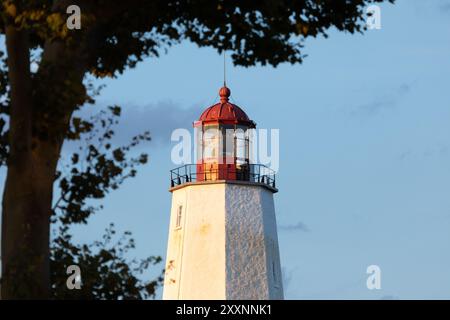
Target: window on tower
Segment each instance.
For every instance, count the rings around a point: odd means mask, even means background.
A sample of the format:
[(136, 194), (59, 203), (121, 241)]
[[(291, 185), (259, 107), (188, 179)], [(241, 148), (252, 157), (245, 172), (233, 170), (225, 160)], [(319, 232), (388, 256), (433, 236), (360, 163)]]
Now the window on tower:
[(177, 210), (176, 223), (176, 228), (181, 228), (182, 211), (183, 207), (182, 205), (179, 205)]

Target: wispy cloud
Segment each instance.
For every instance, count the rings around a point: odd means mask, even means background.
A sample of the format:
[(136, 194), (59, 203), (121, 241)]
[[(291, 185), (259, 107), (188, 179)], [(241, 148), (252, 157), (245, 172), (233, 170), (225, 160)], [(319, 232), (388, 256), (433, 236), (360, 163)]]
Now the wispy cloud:
[(439, 11), (446, 13), (450, 13), (450, 1), (448, 0), (441, 0), (438, 7)]
[(411, 91), (411, 85), (407, 84), (403, 84), (393, 90), (393, 91), (377, 97), (373, 100), (369, 102), (355, 106), (350, 108), (349, 114), (354, 116), (365, 115), (372, 116), (384, 111), (395, 107), (400, 99), (404, 96)]
[(293, 277), (295, 269), (288, 269), (288, 268), (284, 266), (283, 265), (281, 269), (282, 275), (283, 291), (286, 293), (290, 287)]
[(289, 231), (298, 231), (309, 232), (310, 230), (308, 226), (302, 222), (297, 222), (296, 224), (286, 225), (280, 225), (279, 228), (280, 230)]
[[(205, 106), (201, 104), (189, 107), (185, 107), (170, 101), (157, 102), (159, 103), (149, 104), (144, 106), (130, 105), (121, 106), (122, 110), (118, 125), (114, 128), (115, 134), (112, 140), (112, 144), (117, 146), (128, 144), (133, 136), (149, 130), (152, 140), (150, 146), (169, 145), (172, 131), (177, 128), (185, 128), (189, 130), (192, 128), (192, 123), (197, 120)], [(99, 104), (94, 106), (84, 108), (76, 115), (86, 119), (106, 108), (106, 104)]]
[(411, 150), (405, 150), (407, 151), (403, 151), (398, 157), (400, 160), (404, 160), (408, 158), (413, 154)]
[(197, 120), (205, 106), (200, 104), (186, 108), (172, 102), (162, 102), (155, 104), (151, 104), (144, 106), (127, 106), (122, 108), (122, 114), (120, 123), (117, 132), (119, 140), (123, 139), (127, 139), (131, 136), (147, 130), (150, 132), (153, 142), (157, 144), (170, 144), (170, 140), (172, 131), (177, 128), (185, 128), (191, 130), (193, 121)]
[(414, 151), (410, 149), (404, 151), (399, 154), (398, 159), (403, 161), (413, 157), (425, 157), (423, 158), (431, 157), (447, 157), (450, 153), (450, 147), (447, 145), (441, 144), (440, 144), (433, 145), (429, 145), (426, 149), (420, 150), (414, 150)]

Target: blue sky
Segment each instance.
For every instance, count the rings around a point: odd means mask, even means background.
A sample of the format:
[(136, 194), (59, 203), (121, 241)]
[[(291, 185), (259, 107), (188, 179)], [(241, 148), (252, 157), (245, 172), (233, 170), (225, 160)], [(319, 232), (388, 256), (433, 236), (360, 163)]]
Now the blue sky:
[[(282, 266), (285, 280), (285, 296), (289, 299), (437, 299), (450, 298), (450, 50), (450, 0), (398, 0), (396, 5), (382, 5), (382, 29), (369, 31), (364, 35), (352, 35), (331, 31), (329, 39), (307, 39), (305, 49), (307, 57), (302, 65), (282, 65), (277, 68), (267, 67), (242, 68), (229, 66), (227, 80), (233, 98), (261, 128), (280, 128), (280, 168), (277, 182), (280, 192), (275, 195)], [(154, 140), (141, 149), (149, 153), (150, 161), (137, 176), (107, 198), (104, 210), (91, 218), (88, 225), (74, 228), (76, 239), (83, 242), (98, 239), (109, 222), (115, 222), (118, 230), (132, 230), (137, 243), (136, 257), (144, 257), (153, 253), (165, 257), (171, 196), (168, 190), (170, 169), (175, 166), (170, 159), (170, 133), (173, 127), (189, 127), (202, 110), (214, 102), (222, 82), (222, 58), (213, 50), (183, 42), (158, 59), (148, 59), (115, 80), (101, 81), (107, 85), (98, 100), (98, 105), (119, 104), (125, 109), (117, 144), (135, 133), (149, 128)], [(373, 264), (380, 266), (382, 273), (381, 290), (368, 290), (366, 268)]]

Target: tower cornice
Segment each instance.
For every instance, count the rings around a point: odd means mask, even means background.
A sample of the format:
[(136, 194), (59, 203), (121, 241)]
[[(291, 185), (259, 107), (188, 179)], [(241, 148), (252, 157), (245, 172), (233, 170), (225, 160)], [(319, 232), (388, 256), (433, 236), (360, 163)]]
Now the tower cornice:
[(211, 180), (207, 181), (204, 181), (186, 182), (182, 184), (169, 188), (170, 193), (171, 192), (190, 186), (202, 185), (215, 184), (226, 184), (245, 185), (250, 186), (261, 187), (265, 188), (273, 193), (277, 193), (278, 189), (269, 185), (265, 183), (248, 181), (232, 180)]

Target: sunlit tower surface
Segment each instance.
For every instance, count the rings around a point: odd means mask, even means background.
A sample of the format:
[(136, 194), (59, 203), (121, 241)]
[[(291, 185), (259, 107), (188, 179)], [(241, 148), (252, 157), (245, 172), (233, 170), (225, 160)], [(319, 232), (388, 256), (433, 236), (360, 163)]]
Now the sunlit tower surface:
[(273, 196), (277, 191), (274, 171), (262, 165), (250, 163), (250, 151), (252, 147), (252, 132), (256, 125), (239, 106), (229, 103), (230, 89), (225, 86), (219, 90), (220, 102), (206, 109), (194, 124), (196, 130), (197, 162), (171, 170), (171, 185), (172, 201), (163, 295), (163, 299), (283, 299), (283, 292), (275, 212)]

